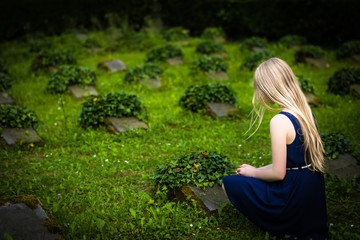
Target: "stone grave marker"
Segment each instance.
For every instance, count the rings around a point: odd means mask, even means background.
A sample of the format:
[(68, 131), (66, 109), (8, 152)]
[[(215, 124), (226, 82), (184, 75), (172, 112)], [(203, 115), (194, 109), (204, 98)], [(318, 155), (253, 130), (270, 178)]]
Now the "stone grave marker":
[(214, 72), (216, 73), (210, 72), (208, 72), (206, 73), (207, 77), (208, 77), (213, 80), (220, 81), (229, 79), (229, 78), (226, 72), (221, 71), (219, 72)]
[(315, 106), (322, 104), (322, 101), (313, 94), (311, 93), (305, 92), (304, 94), (308, 103), (309, 104)]
[(161, 86), (161, 81), (160, 79), (156, 79), (153, 78), (149, 79), (140, 79), (140, 82), (145, 86), (151, 88), (160, 88)]
[(205, 107), (208, 113), (213, 119), (217, 119), (217, 118), (221, 119), (230, 115), (228, 114), (237, 110), (235, 106), (227, 103), (207, 103)]
[(118, 60), (107, 61), (101, 62), (98, 64), (98, 68), (102, 68), (106, 70), (107, 70), (108, 73), (114, 73), (122, 70), (126, 70), (126, 66), (122, 61), (117, 59)]
[(5, 203), (0, 206), (0, 239), (7, 239), (3, 238), (5, 233), (13, 239), (30, 240), (42, 240), (59, 239), (63, 239), (61, 235), (61, 230), (59, 226), (55, 221), (56, 220), (51, 219), (43, 208), (41, 202), (34, 196), (28, 195), (34, 197), (35, 202), (34, 206), (28, 206), (28, 204), (22, 202), (14, 203), (5, 200)]
[(10, 97), (8, 95), (6, 92), (0, 92), (0, 104), (14, 104), (14, 100)]
[(354, 96), (360, 98), (360, 84), (355, 84), (351, 86), (351, 91)]
[(85, 88), (82, 87), (78, 85), (73, 85), (68, 87), (71, 93), (74, 97), (78, 99), (81, 98), (85, 97), (89, 95), (97, 95), (98, 93), (96, 89), (92, 86), (88, 86)]
[(167, 63), (172, 66), (182, 65), (184, 62), (182, 59), (176, 58), (169, 58), (168, 60), (167, 58)]
[(148, 126), (143, 122), (138, 119), (139, 118), (133, 117), (124, 117), (120, 118), (112, 117), (107, 117), (105, 120), (105, 122), (109, 131), (115, 134), (118, 133), (131, 130), (135, 128), (148, 129)]
[(1, 141), (4, 147), (7, 148), (11, 147), (21, 142), (28, 143), (38, 143), (42, 141), (42, 140), (37, 133), (33, 128), (5, 128), (1, 130)]
[(329, 67), (329, 65), (326, 61), (325, 59), (321, 58), (305, 58), (305, 61), (318, 68), (322, 68)]
[(343, 154), (339, 154), (337, 158), (331, 160), (327, 160), (326, 165), (326, 171), (335, 175), (344, 181), (347, 179), (353, 179), (356, 175), (356, 177), (360, 177), (360, 167), (357, 163), (357, 160), (351, 155), (347, 153)]

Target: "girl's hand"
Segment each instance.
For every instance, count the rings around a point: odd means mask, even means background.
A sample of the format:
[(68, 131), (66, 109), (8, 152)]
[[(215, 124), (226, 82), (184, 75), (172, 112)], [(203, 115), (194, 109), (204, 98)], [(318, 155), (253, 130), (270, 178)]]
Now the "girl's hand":
[(250, 165), (246, 164), (242, 164), (236, 171), (237, 176), (238, 175), (241, 175), (251, 177), (255, 177), (255, 172), (257, 168), (254, 167)]

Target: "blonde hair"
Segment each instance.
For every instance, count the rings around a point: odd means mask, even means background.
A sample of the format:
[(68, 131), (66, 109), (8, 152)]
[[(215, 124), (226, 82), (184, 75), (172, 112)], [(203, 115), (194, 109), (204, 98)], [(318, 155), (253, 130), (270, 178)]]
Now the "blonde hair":
[[(278, 58), (272, 58), (258, 65), (254, 75), (254, 94), (252, 102), (254, 107), (253, 112), (257, 115), (252, 114), (250, 129), (254, 126), (255, 123), (258, 119), (259, 122), (257, 127), (251, 136), (257, 131), (262, 121), (265, 109), (278, 111), (283, 109), (287, 109), (294, 112), (300, 124), (302, 132), (305, 164), (308, 164), (307, 159), (309, 158), (312, 168), (316, 171), (324, 172), (324, 149), (322, 143), (312, 112), (304, 94), (303, 93), (293, 72), (286, 62)], [(278, 104), (281, 108), (279, 109), (271, 107), (268, 103), (273, 104)], [(261, 106), (257, 106), (259, 102)]]

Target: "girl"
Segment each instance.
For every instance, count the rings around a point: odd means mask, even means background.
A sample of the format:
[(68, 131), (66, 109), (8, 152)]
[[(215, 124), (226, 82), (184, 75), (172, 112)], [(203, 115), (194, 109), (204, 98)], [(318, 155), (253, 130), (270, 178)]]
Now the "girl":
[[(243, 163), (236, 171), (236, 175), (228, 176), (223, 178), (223, 187), (231, 203), (250, 220), (264, 229), (274, 236), (282, 237), (289, 236), (294, 239), (326, 239), (328, 235), (324, 180), (322, 173), (324, 169), (323, 147), (312, 112), (294, 74), (288, 65), (282, 59), (272, 58), (259, 65), (255, 72), (254, 79), (254, 88), (253, 105), (257, 116), (250, 126), (252, 127), (258, 118), (259, 122), (256, 131), (260, 125), (264, 114), (265, 108), (271, 110), (282, 110), (279, 114), (275, 115), (270, 122), (270, 129), (272, 152), (272, 164), (259, 168)], [(281, 109), (273, 109), (267, 104), (278, 104)], [(262, 104), (258, 110), (258, 103)]]

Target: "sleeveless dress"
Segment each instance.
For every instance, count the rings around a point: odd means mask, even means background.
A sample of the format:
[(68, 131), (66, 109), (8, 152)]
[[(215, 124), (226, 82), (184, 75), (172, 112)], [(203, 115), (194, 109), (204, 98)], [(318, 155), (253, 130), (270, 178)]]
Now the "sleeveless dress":
[[(286, 235), (290, 235), (292, 239), (326, 239), (328, 235), (324, 180), (323, 175), (319, 172), (312, 171), (311, 167), (302, 169), (301, 167), (306, 165), (304, 159), (304, 151), (302, 143), (300, 125), (296, 117), (289, 113), (284, 111), (279, 114), (283, 114), (289, 118), (294, 126), (296, 132), (296, 136), (293, 142), (287, 146), (287, 161), (286, 165), (287, 169), (285, 178), (280, 181), (270, 182), (266, 182), (256, 178), (239, 175), (233, 175), (224, 177), (223, 182), (227, 195), (232, 205), (245, 215), (248, 219), (268, 232), (273, 236), (282, 237)], [(295, 170), (298, 166), (299, 170)]]

